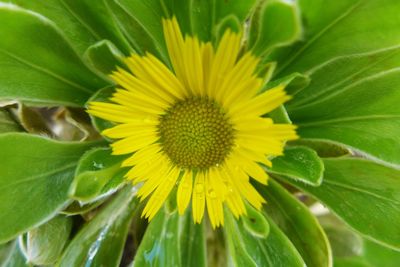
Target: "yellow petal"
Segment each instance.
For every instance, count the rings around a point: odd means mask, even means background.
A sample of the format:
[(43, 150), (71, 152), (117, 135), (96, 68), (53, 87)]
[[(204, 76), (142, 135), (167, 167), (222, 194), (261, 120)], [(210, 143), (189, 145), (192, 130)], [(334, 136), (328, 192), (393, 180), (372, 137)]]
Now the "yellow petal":
[(142, 216), (146, 217), (150, 221), (155, 215), (164, 203), (167, 198), (168, 197), (178, 178), (180, 172), (180, 168), (172, 168), (171, 170), (166, 177), (160, 177), (161, 182), (155, 191), (150, 198), (143, 211)]
[(205, 206), (205, 175), (203, 172), (199, 172), (196, 176), (194, 185), (193, 189), (192, 204), (193, 220), (194, 218), (195, 223), (201, 223), (202, 218), (203, 218)]
[(183, 55), (184, 54), (183, 60), (185, 68), (184, 76), (185, 75), (184, 81), (185, 79), (188, 83), (187, 85), (188, 89), (195, 95), (199, 95), (203, 94), (204, 89), (203, 80), (203, 71), (201, 54), (200, 49), (200, 43), (196, 37), (186, 37), (184, 45)]
[(230, 113), (233, 116), (260, 116), (265, 114), (273, 110), (278, 107), (291, 98), (290, 96), (286, 95), (283, 84), (278, 86), (263, 93), (248, 101), (238, 103), (238, 104), (234, 105), (230, 111)]
[(223, 167), (220, 173), (227, 187), (227, 191), (226, 202), (229, 208), (232, 212), (235, 217), (237, 218), (242, 215), (246, 213), (246, 209), (242, 198), (235, 186), (232, 183), (231, 178), (226, 169), (226, 167)]
[(262, 205), (265, 201), (261, 195), (254, 188), (249, 182), (249, 178), (247, 174), (240, 168), (238, 166), (234, 166), (230, 161), (226, 162), (228, 174), (229, 174), (233, 185), (247, 201), (257, 209), (261, 209)]
[(218, 192), (216, 187), (215, 187), (212, 179), (215, 178), (208, 175), (206, 175), (206, 198), (207, 208), (211, 224), (213, 228), (215, 228), (224, 224), (223, 209), (222, 202), (220, 196), (220, 192)]
[(125, 124), (121, 124), (103, 131), (102, 134), (110, 138), (124, 138), (132, 136), (137, 136), (150, 135), (157, 131), (157, 125), (152, 122), (147, 123), (149, 124), (145, 124), (144, 125), (143, 120), (139, 120), (140, 122), (134, 121), (136, 122), (130, 122)]
[(185, 72), (185, 67), (183, 55), (182, 51), (184, 51), (184, 40), (177, 20), (174, 16), (172, 19), (163, 19), (163, 27), (164, 35), (170, 59), (174, 69), (176, 76), (180, 79), (184, 86), (188, 86), (188, 83), (186, 79)]
[(212, 45), (209, 41), (208, 43), (202, 43), (201, 46), (202, 61), (203, 71), (204, 89), (203, 87), (202, 95), (205, 95), (207, 92), (206, 86), (208, 86), (209, 81), (211, 73), (211, 67), (213, 63), (214, 57), (214, 50)]
[(148, 175), (148, 179), (146, 179), (143, 185), (138, 191), (137, 196), (142, 200), (148, 197), (162, 182), (171, 170), (171, 167), (167, 160), (160, 159), (157, 163), (154, 164), (154, 166), (158, 166), (158, 169), (152, 168), (152, 172), (148, 172), (147, 177)]
[(131, 109), (124, 106), (119, 105), (110, 103), (98, 102), (90, 102), (88, 109), (88, 113), (103, 119), (115, 122), (127, 123), (128, 122), (134, 121), (140, 118), (151, 116), (151, 114)]
[(254, 75), (255, 73), (256, 67), (259, 61), (256, 57), (253, 56), (249, 53), (247, 53), (243, 56), (242, 56), (230, 71), (228, 71), (221, 85), (219, 90), (216, 95), (216, 99), (221, 102), (229, 106), (230, 101), (243, 101), (247, 100), (255, 95), (260, 88), (261, 79), (258, 88), (251, 87), (247, 87), (246, 90), (242, 90), (241, 85), (248, 82), (250, 80), (260, 80)]
[(155, 154), (156, 156), (161, 149), (160, 145), (156, 143), (148, 146), (138, 151), (130, 157), (124, 161), (121, 165), (123, 167), (133, 166), (145, 161), (148, 161), (149, 159), (154, 157)]
[(220, 87), (227, 72), (232, 69), (236, 61), (240, 49), (241, 39), (241, 35), (232, 32), (228, 29), (224, 34), (221, 39), (214, 57), (209, 80), (207, 88), (208, 95), (215, 97)]
[(182, 215), (189, 204), (192, 192), (193, 180), (193, 176), (192, 171), (188, 170), (184, 173), (184, 174), (179, 184), (178, 190), (177, 193), (177, 201), (178, 211), (180, 215)]
[(141, 80), (134, 76), (130, 73), (123, 69), (117, 67), (117, 71), (115, 71), (110, 75), (113, 80), (117, 83), (122, 86), (127, 90), (133, 93), (139, 92), (147, 95), (153, 98), (168, 104), (174, 103), (175, 99), (170, 93), (166, 92), (158, 87), (153, 86), (146, 81)]
[(151, 59), (147, 56), (142, 57), (137, 55), (133, 55), (126, 59), (126, 63), (132, 72), (137, 77), (141, 80), (145, 81), (154, 87), (157, 87), (165, 93), (178, 99), (182, 99), (185, 95), (184, 96), (185, 91), (183, 86), (170, 71), (169, 69), (165, 67), (153, 57)]
[(156, 142), (158, 140), (158, 136), (154, 133), (150, 135), (140, 136), (134, 136), (119, 140), (110, 145), (113, 149), (113, 154), (115, 155), (119, 155), (131, 153), (141, 149), (151, 144)]
[(231, 158), (231, 159), (235, 165), (240, 166), (241, 166), (244, 171), (250, 176), (262, 184), (267, 184), (268, 176), (266, 172), (258, 164), (244, 156), (237, 151)]

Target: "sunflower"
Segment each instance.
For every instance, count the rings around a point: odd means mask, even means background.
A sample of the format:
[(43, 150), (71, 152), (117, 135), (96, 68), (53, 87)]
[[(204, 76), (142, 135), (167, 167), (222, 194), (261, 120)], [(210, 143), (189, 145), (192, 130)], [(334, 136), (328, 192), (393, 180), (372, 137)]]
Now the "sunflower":
[(246, 214), (245, 200), (259, 210), (265, 201), (251, 184), (250, 177), (262, 184), (267, 184), (268, 176), (261, 165), (271, 166), (270, 158), (282, 155), (285, 142), (297, 138), (294, 124), (277, 124), (265, 115), (290, 99), (281, 85), (269, 90), (262, 92), (264, 81), (256, 71), (260, 60), (250, 52), (242, 53), (242, 35), (227, 29), (222, 36), (217, 47), (213, 46), (211, 42), (202, 42), (195, 36), (183, 36), (176, 18), (163, 20), (163, 31), (172, 67), (170, 68), (151, 54), (129, 56), (125, 61), (130, 71), (119, 68), (111, 74), (112, 79), (119, 85), (109, 102), (89, 102), (89, 113), (100, 118), (114, 122), (116, 126), (102, 131), (103, 136), (118, 140), (111, 144), (114, 155), (133, 154), (123, 162), (121, 166), (132, 168), (126, 173), (126, 178), (136, 184), (143, 184), (137, 193), (141, 200), (148, 199), (142, 215), (151, 220), (177, 185), (177, 205), (179, 213), (183, 214), (191, 201), (194, 222), (201, 223), (206, 206), (211, 224), (214, 228), (224, 224), (224, 205), (226, 204), (235, 217)]

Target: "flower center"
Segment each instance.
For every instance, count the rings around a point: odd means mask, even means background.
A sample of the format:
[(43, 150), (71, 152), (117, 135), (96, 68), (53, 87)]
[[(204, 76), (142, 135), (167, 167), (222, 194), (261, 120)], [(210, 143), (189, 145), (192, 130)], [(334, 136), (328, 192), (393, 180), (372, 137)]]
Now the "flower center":
[(183, 168), (198, 169), (207, 169), (218, 164), (222, 163), (231, 150), (234, 140), (234, 130), (226, 114), (220, 105), (213, 100), (206, 98), (196, 97), (192, 97), (177, 102), (167, 110), (165, 114), (160, 117), (159, 132), (160, 140), (163, 150), (169, 157), (172, 162), (178, 166)]

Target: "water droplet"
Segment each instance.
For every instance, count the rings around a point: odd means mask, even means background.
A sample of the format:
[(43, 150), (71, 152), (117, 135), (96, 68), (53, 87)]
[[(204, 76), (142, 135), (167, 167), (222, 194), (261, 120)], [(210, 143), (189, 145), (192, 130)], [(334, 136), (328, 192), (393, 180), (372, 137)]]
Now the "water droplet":
[(203, 193), (204, 191), (204, 186), (200, 184), (198, 184), (198, 186), (197, 184), (195, 188), (196, 192), (197, 193)]
[(104, 167), (103, 163), (96, 163), (94, 160), (93, 163), (94, 168), (101, 169), (105, 168)]

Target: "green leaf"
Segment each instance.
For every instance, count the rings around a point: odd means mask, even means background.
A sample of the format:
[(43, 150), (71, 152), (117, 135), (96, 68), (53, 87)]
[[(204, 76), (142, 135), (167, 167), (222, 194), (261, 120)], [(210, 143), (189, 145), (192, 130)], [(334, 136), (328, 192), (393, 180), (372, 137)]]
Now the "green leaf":
[(61, 211), (60, 210), (60, 214), (69, 215), (67, 216), (74, 215), (80, 215), (88, 213), (92, 210), (96, 208), (105, 202), (108, 199), (104, 198), (106, 199), (101, 199), (97, 201), (86, 204), (83, 204), (77, 201), (72, 202), (68, 207)]
[(317, 186), (321, 184), (324, 170), (324, 164), (315, 151), (309, 148), (300, 146), (295, 146), (291, 147), (287, 147), (284, 152), (285, 155), (277, 157), (272, 160), (272, 167), (267, 169), (267, 171), (276, 174), (284, 175), (284, 176), (313, 186)]
[(327, 206), (350, 226), (367, 238), (375, 241), (394, 249), (400, 249), (400, 196), (398, 193), (400, 189), (400, 171), (396, 170), (362, 159), (340, 158), (336, 159), (324, 159), (325, 170), (323, 183), (318, 187), (310, 187), (303, 183), (296, 182), (288, 179), (286, 181), (300, 188), (314, 196)]
[[(115, 87), (111, 86), (107, 87), (100, 90), (89, 99), (88, 103), (93, 102), (91, 101), (102, 102), (109, 102), (109, 100), (112, 96), (115, 91)], [(115, 123), (97, 117), (90, 114), (89, 114), (92, 121), (92, 123), (95, 128), (100, 133), (104, 130), (112, 127), (115, 126)]]
[(15, 132), (16, 132), (22, 131), (22, 128), (18, 124), (13, 118), (9, 111), (5, 109), (0, 109), (0, 133)]
[(97, 36), (92, 32), (72, 13), (68, 9), (62, 1), (63, 0), (49, 0), (43, 1), (21, 0), (12, 0), (8, 1), (22, 7), (36, 12), (46, 17), (55, 23), (63, 32), (74, 48), (82, 55), (87, 48), (98, 40), (98, 36)]
[(234, 32), (238, 33), (241, 32), (242, 28), (242, 25), (240, 21), (237, 17), (232, 14), (225, 17), (216, 25), (215, 32), (215, 38), (217, 43), (220, 41), (226, 31), (229, 29)]
[(365, 264), (363, 266), (367, 266), (372, 267), (376, 266), (393, 267), (397, 267), (400, 260), (400, 252), (380, 245), (374, 242), (362, 238), (356, 233), (350, 229), (341, 221), (331, 214), (318, 217), (325, 230), (328, 235), (331, 244), (334, 257), (335, 266), (353, 266), (349, 264)]
[(123, 61), (123, 54), (110, 42), (106, 40), (103, 40), (89, 47), (85, 53), (85, 57), (91, 66), (103, 73), (103, 74), (108, 75), (118, 67), (127, 68), (127, 67)]
[(59, 142), (33, 135), (13, 133), (9, 133), (0, 135), (0, 157), (1, 161), (0, 176), (0, 242), (8, 241), (19, 234), (47, 220), (64, 207), (68, 200), (67, 192), (73, 177), (75, 167), (81, 155), (88, 149), (100, 143), (93, 142), (87, 143)]
[(104, 1), (97, 1), (95, 5), (92, 0), (61, 0), (67, 8), (69, 12), (73, 14), (83, 24), (100, 40), (105, 39), (109, 40), (117, 46), (125, 55), (129, 55), (131, 53), (131, 49), (129, 44), (120, 30), (116, 22), (113, 20), (112, 15), (108, 7)]
[(324, 62), (340, 56), (363, 53), (398, 45), (400, 41), (400, 18), (397, 13), (400, 7), (400, 2), (396, 0), (371, 0), (367, 1), (353, 0), (322, 1), (318, 0), (300, 0), (299, 4), (305, 26), (305, 36), (304, 40), (286, 49), (283, 49), (271, 58), (281, 63), (278, 67), (276, 74), (278, 76), (284, 76), (297, 71), (303, 73), (315, 67)]
[[(146, 30), (145, 26), (139, 21), (127, 10), (120, 5), (118, 1), (112, 0), (104, 0), (112, 14), (112, 16), (115, 21), (123, 34), (135, 51), (139, 54), (144, 55), (146, 51), (149, 52), (158, 57), (161, 58), (158, 45), (150, 33)], [(167, 59), (165, 56), (165, 51), (163, 59)], [(161, 17), (157, 19), (161, 21)]]
[(295, 101), (297, 98), (297, 94), (302, 90), (309, 85), (311, 80), (310, 77), (304, 74), (298, 73), (296, 72), (284, 77), (277, 79), (274, 80), (270, 82), (266, 83), (266, 85), (263, 89), (263, 91), (277, 86), (282, 84), (285, 85), (285, 91), (290, 95), (295, 97)]
[(290, 2), (282, 0), (275, 0), (273, 1), (264, 1), (257, 9), (251, 20), (251, 24), (249, 32), (249, 50), (251, 50), (258, 55), (264, 55), (270, 52), (273, 48), (290, 44), (299, 39), (302, 31), (300, 17), (297, 2)]
[(368, 240), (364, 240), (364, 245), (363, 258), (369, 263), (373, 266), (397, 267), (398, 267), (400, 260), (400, 252), (381, 246), (378, 244), (374, 242)]
[[(160, 57), (164, 62), (168, 62), (168, 55), (164, 39), (162, 23), (162, 18), (165, 17), (163, 8), (159, 0), (149, 0), (145, 1), (137, 0), (115, 0), (115, 3), (118, 5), (119, 9), (115, 8), (113, 9), (119, 13), (115, 13), (115, 15), (124, 14), (123, 18), (126, 23), (128, 17), (133, 24), (126, 27), (125, 33), (131, 41), (137, 43), (140, 48), (142, 53), (148, 51)], [(140, 40), (143, 36), (148, 44), (150, 39), (152, 44), (150, 47), (143, 46), (141, 40)], [(148, 50), (151, 46), (155, 50)], [(136, 34), (138, 33), (145, 33), (143, 34)], [(134, 30), (131, 33), (130, 30)]]
[(221, 22), (224, 18), (228, 16), (233, 15), (242, 23), (249, 17), (251, 13), (254, 9), (257, 2), (257, 0), (249, 0), (245, 1), (239, 0), (229, 0), (225, 1), (214, 1), (215, 9), (215, 13), (213, 21), (213, 25), (216, 25)]
[(360, 258), (336, 258), (334, 262), (334, 267), (375, 267), (370, 265), (364, 260)]
[(72, 218), (64, 216), (57, 216), (39, 227), (31, 230), (26, 234), (26, 248), (27, 260), (31, 263), (38, 265), (49, 265), (54, 264), (59, 257), (60, 257), (63, 250), (69, 239), (72, 227)]
[(270, 117), (274, 122), (275, 123), (282, 123), (291, 124), (291, 121), (285, 108), (282, 104), (281, 106), (280, 106), (274, 110), (272, 112), (268, 113), (268, 117)]
[(304, 138), (326, 139), (345, 144), (368, 155), (391, 164), (400, 165), (400, 111), (400, 92), (399, 88), (400, 80), (399, 70), (400, 48), (395, 48), (356, 56), (340, 58), (322, 67), (312, 74), (310, 86), (304, 89), (297, 95), (301, 98), (288, 103), (288, 111), (294, 123), (300, 126), (299, 134)]
[(9, 257), (4, 263), (3, 261), (1, 267), (31, 267), (31, 265), (30, 265), (26, 262), (27, 260), (23, 254), (21, 250), (20, 246), (18, 242), (14, 242), (13, 245), (11, 253), (9, 256)]
[(330, 244), (332, 248), (332, 252), (335, 259), (338, 258), (342, 258), (357, 257), (361, 255), (363, 251), (363, 240), (358, 234), (348, 227), (334, 215), (330, 214), (329, 214), (318, 217), (319, 220), (324, 229), (324, 230), (328, 237)]
[(163, 6), (166, 10), (165, 12), (169, 17), (176, 16), (179, 22), (181, 29), (184, 34), (194, 35), (199, 37), (199, 39), (205, 42), (207, 41), (218, 40), (226, 29), (228, 27), (236, 31), (240, 28), (245, 20), (249, 15), (256, 2), (257, 1), (241, 1), (233, 0), (225, 1), (203, 0), (179, 1), (181, 0), (161, 0)]
[(132, 267), (151, 266), (155, 267), (160, 266), (170, 266), (183, 267), (187, 266), (200, 267), (206, 267), (206, 261), (205, 234), (203, 224), (195, 224), (191, 217), (188, 209), (184, 215), (179, 215), (176, 210), (171, 213), (165, 206), (157, 214), (150, 223), (141, 242), (134, 259)]
[(296, 94), (296, 97), (288, 103), (289, 110), (298, 110), (302, 111), (302, 107), (319, 101), (335, 94), (339, 91), (346, 90), (350, 86), (356, 83), (364, 82), (377, 74), (387, 72), (388, 70), (395, 69), (399, 66), (400, 53), (400, 49), (397, 45), (397, 47), (374, 51), (372, 52), (347, 56), (343, 56), (329, 61), (308, 72), (311, 79), (311, 81), (308, 86)]
[(13, 250), (15, 245), (15, 241), (10, 241), (10, 242), (2, 244), (0, 244), (0, 266), (3, 266), (3, 263), (7, 261), (11, 254)]
[(135, 214), (138, 200), (135, 196), (135, 189), (129, 186), (123, 189), (89, 222), (81, 229), (68, 246), (59, 262), (55, 265), (60, 267), (81, 266), (119, 266), (121, 259), (131, 220)]
[(122, 186), (127, 169), (121, 167), (121, 161), (127, 157), (112, 155), (112, 152), (110, 148), (95, 148), (84, 154), (80, 160), (75, 173), (75, 177), (71, 185), (69, 193), (71, 198), (83, 202), (92, 202), (104, 197), (116, 191), (120, 187)]
[(227, 265), (240, 267), (243, 266), (269, 266), (284, 267), (289, 266), (293, 267), (300, 266), (306, 266), (297, 250), (289, 240), (270, 219), (269, 222), (270, 230), (268, 236), (261, 236), (248, 231), (244, 225), (243, 220), (236, 220), (230, 212), (226, 212), (225, 215), (226, 223), (225, 221), (224, 231), (230, 263)]
[(347, 148), (343, 145), (338, 144), (327, 140), (302, 139), (301, 139), (297, 139), (299, 140), (290, 141), (288, 144), (292, 146), (306, 146), (312, 149), (317, 152), (318, 156), (324, 158), (337, 157), (348, 156), (352, 155), (352, 152)]
[(0, 4), (0, 63), (2, 67), (0, 71), (0, 99), (26, 101), (42, 105), (60, 105), (81, 106), (98, 89), (103, 87), (107, 84), (93, 73), (82, 61), (55, 25), (47, 19), (37, 14), (9, 4)]
[(328, 240), (320, 225), (315, 217), (309, 210), (309, 209), (294, 197), (275, 181), (270, 180), (268, 186), (257, 185), (257, 189), (264, 197), (268, 201), (264, 208), (268, 214), (291, 241), (301, 255), (308, 267), (330, 267), (332, 264), (332, 259), (330, 247)]

